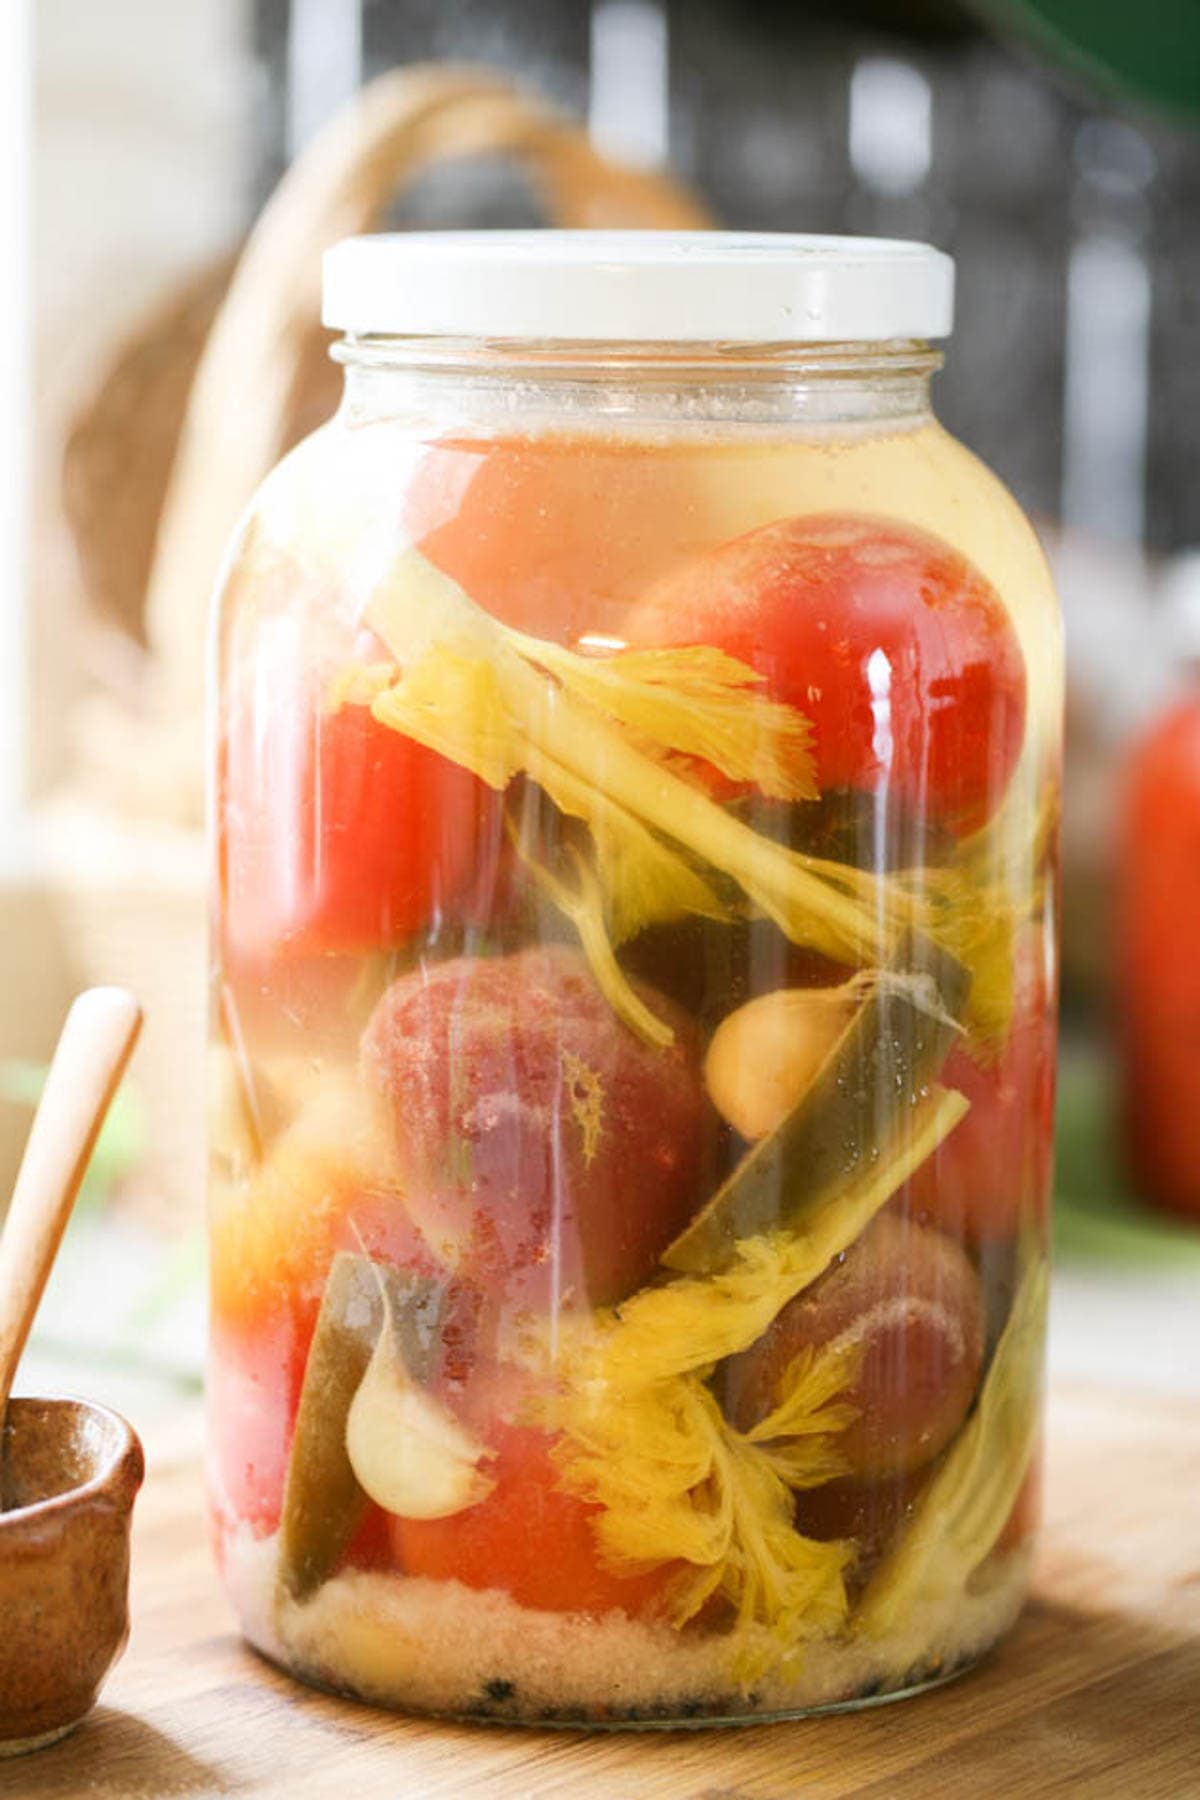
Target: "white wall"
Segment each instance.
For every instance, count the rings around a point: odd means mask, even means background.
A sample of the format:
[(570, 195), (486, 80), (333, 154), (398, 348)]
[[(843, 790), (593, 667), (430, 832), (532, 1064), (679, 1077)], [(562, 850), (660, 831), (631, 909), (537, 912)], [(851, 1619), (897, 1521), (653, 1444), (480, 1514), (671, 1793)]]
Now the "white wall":
[(43, 392), (57, 393), (87, 367), (114, 328), (129, 323), (174, 274), (229, 244), (243, 226), (247, 177), (247, 129), (254, 96), (243, 0), (37, 0), (35, 36), (35, 280), (38, 308), (38, 375)]
[(30, 0), (11, 0), (0, 12), (0, 242), (6, 246), (6, 279), (0, 289), (0, 648), (0, 878), (20, 868), (24, 853), (21, 813), (25, 796), (29, 707), (25, 676), (28, 660), (27, 630), (30, 392), (28, 352), (30, 321), (29, 213), (31, 112)]
[[(248, 51), (248, 0), (0, 0), (0, 597), (0, 1028), (0, 1058), (45, 1056), (75, 980), (61, 929), (30, 865), (14, 815), (27, 798), (30, 781), (43, 792), (64, 766), (69, 706), (84, 681), (78, 594), (69, 548), (56, 517), (59, 451), (66, 424), (103, 363), (106, 350), (180, 273), (229, 247), (244, 229), (256, 76)], [(0, 1212), (27, 1118), (0, 1096)]]
[(43, 790), (61, 770), (65, 737), (62, 720), (80, 680), (70, 552), (53, 527), (61, 439), (80, 398), (95, 378), (106, 352), (180, 275), (231, 246), (245, 226), (256, 69), (248, 52), (248, 0), (36, 0), (34, 38), (33, 241), (35, 456), (39, 502), (35, 520), (37, 606), (31, 622), (35, 727), (32, 756), (35, 787)]

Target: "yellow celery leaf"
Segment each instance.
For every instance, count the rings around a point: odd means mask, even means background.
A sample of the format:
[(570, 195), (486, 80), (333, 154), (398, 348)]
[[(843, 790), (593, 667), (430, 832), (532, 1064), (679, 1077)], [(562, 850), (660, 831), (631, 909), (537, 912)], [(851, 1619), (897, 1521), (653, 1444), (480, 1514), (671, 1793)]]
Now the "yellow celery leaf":
[(1044, 784), (1032, 833), (1028, 827), (1029, 790), (1014, 782), (999, 810), (983, 828), (963, 841), (946, 876), (961, 885), (946, 897), (947, 937), (957, 938), (957, 952), (977, 973), (967, 1016), (983, 1054), (999, 1052), (1008, 1035), (1013, 1015), (1013, 952), (1021, 926), (1041, 912), (1046, 903), (1059, 825), (1060, 791), (1055, 781)]
[(1048, 1293), (1048, 1269), (1040, 1254), (1025, 1273), (983, 1384), (977, 1407), (955, 1441), (944, 1462), (923, 1491), (908, 1528), (875, 1573), (856, 1610), (852, 1626), (859, 1635), (879, 1638), (900, 1626), (918, 1602), (940, 1600), (962, 1590), (1000, 1538), (1027, 1472), (1039, 1427), (1044, 1338)]
[(560, 1342), (561, 1389), (549, 1420), (563, 1434), (555, 1456), (565, 1486), (602, 1507), (593, 1524), (598, 1544), (612, 1566), (631, 1570), (671, 1563), (689, 1564), (671, 1590), (672, 1617), (681, 1625), (719, 1591), (736, 1612), (731, 1652), (739, 1672), (748, 1674), (784, 1657), (804, 1638), (837, 1629), (846, 1615), (843, 1575), (851, 1549), (844, 1543), (819, 1543), (801, 1536), (793, 1524), (793, 1489), (817, 1485), (846, 1471), (836, 1441), (855, 1413), (839, 1396), (853, 1377), (857, 1359), (843, 1345), (802, 1353), (791, 1365), (788, 1393), (776, 1410), (746, 1435), (726, 1421), (706, 1381), (715, 1363), (757, 1341), (784, 1305), (856, 1239), (872, 1217), (957, 1123), (968, 1106), (962, 1096), (936, 1088), (872, 1167), (836, 1196), (814, 1207), (799, 1230), (761, 1235), (739, 1245), (735, 1263), (716, 1275), (680, 1277), (640, 1292), (617, 1309), (568, 1324)]
[(726, 923), (736, 916), (684, 854), (648, 828), (633, 814), (561, 766), (538, 758), (539, 783), (563, 813), (588, 824), (595, 856), (594, 873), (599, 885), (608, 936), (618, 946), (650, 925), (696, 914)]
[(594, 873), (573, 845), (568, 848), (577, 876), (577, 885), (559, 877), (522, 845), (515, 833), (509, 832), (515, 848), (535, 882), (574, 925), (595, 980), (617, 1016), (645, 1042), (664, 1049), (674, 1041), (674, 1030), (645, 1003), (618, 963), (604, 923), (603, 896)]
[(850, 1472), (850, 1467), (837, 1445), (837, 1436), (857, 1420), (860, 1409), (842, 1397), (855, 1379), (862, 1361), (862, 1346), (838, 1344), (818, 1348), (806, 1346), (787, 1368), (777, 1390), (784, 1396), (775, 1409), (745, 1434), (747, 1443), (760, 1447), (777, 1475), (794, 1491), (817, 1487)]
[[(553, 783), (561, 771), (628, 810), (644, 824), (726, 874), (795, 941), (858, 966), (878, 959), (878, 911), (852, 900), (710, 799), (708, 795), (635, 747), (623, 730), (592, 705), (567, 692), (551, 674), (514, 648), (521, 640), (471, 602), (462, 589), (412, 548), (401, 555), (368, 600), (363, 615), (404, 671), (401, 679), (373, 702), (376, 716), (474, 769), (521, 767), (562, 805)], [(419, 677), (420, 664), (439, 649), (479, 661), (492, 678), (476, 690), (486, 714), (486, 730), (462, 712), (465, 685), (457, 683), (447, 694), (436, 722), (437, 682)], [(505, 755), (483, 758), (478, 747), (501, 734), (501, 715), (508, 715)], [(411, 708), (405, 692), (416, 681), (424, 704)]]
[[(777, 1386), (784, 1399), (746, 1434), (749, 1442), (768, 1445), (776, 1440), (797, 1439), (844, 1430), (859, 1415), (856, 1408), (844, 1401), (834, 1404), (836, 1397), (852, 1383), (862, 1358), (860, 1346), (842, 1345), (819, 1351), (811, 1346), (804, 1347), (788, 1368)], [(811, 1480), (793, 1481), (792, 1486), (819, 1484)]]
[(493, 788), (502, 791), (523, 767), (522, 747), (489, 664), (446, 645), (433, 645), (404, 676), (376, 695), (371, 705), (374, 718), (468, 769)]
[(570, 866), (566, 872), (553, 870), (526, 845), (520, 824), (510, 815), (505, 819), (509, 838), (534, 880), (574, 926), (595, 977), (617, 1015), (648, 1043), (664, 1047), (673, 1041), (674, 1031), (645, 1004), (617, 961), (614, 946), (652, 924), (693, 914), (725, 920), (732, 916), (689, 862), (623, 809), (557, 767), (541, 769), (549, 794), (569, 816), (590, 818), (593, 859), (586, 858), (574, 844), (567, 844), (563, 859)]
[(616, 652), (607, 656), (582, 655), (552, 643), (513, 633), (513, 644), (556, 676), (566, 690), (595, 705), (645, 741), (683, 756), (699, 757), (732, 780), (752, 782), (767, 797), (793, 802), (817, 798), (811, 724), (796, 708), (768, 699), (761, 691), (765, 677), (723, 650), (707, 645)]
[[(792, 1492), (765, 1448), (751, 1443), (728, 1423), (704, 1381), (693, 1375), (623, 1394), (617, 1409), (604, 1405), (590, 1436), (587, 1419), (559, 1463), (565, 1487), (603, 1508), (593, 1523), (598, 1547), (610, 1566), (627, 1571), (677, 1563), (692, 1565), (673, 1582), (668, 1601), (673, 1622), (682, 1627), (718, 1590), (735, 1610), (736, 1631), (766, 1626), (784, 1650), (803, 1637), (829, 1632), (844, 1622), (847, 1606), (843, 1577), (851, 1552), (847, 1543), (809, 1541), (794, 1529)], [(815, 1457), (816, 1436), (807, 1439)]]
[(668, 922), (692, 915), (729, 923), (736, 915), (684, 855), (626, 814), (620, 819), (616, 809), (602, 811), (594, 822), (592, 832), (598, 874), (613, 941), (619, 945), (654, 923)]
[(326, 711), (335, 712), (345, 705), (372, 706), (375, 700), (398, 680), (400, 673), (393, 663), (375, 662), (368, 664), (354, 664), (340, 671), (330, 683), (325, 700)]
[[(836, 1437), (819, 1437), (811, 1434), (759, 1446), (775, 1472), (793, 1492), (818, 1487), (851, 1473), (851, 1465), (837, 1446)], [(856, 1410), (844, 1404), (840, 1409), (829, 1408), (830, 1413), (842, 1422), (830, 1425), (832, 1433), (847, 1429)]]
[(880, 875), (810, 858), (761, 835), (656, 756), (648, 755), (599, 703), (570, 690), (549, 666), (562, 657), (559, 648), (511, 631), (474, 604), (458, 585), (412, 548), (399, 556), (367, 602), (363, 618), (378, 634), (404, 673), (373, 700), (374, 715), (472, 769), (498, 788), (521, 769), (563, 808), (603, 832), (603, 803), (610, 803), (689, 856), (730, 878), (758, 911), (774, 921), (789, 940), (856, 968), (886, 961), (903, 931), (916, 928), (951, 949), (953, 940), (977, 942), (979, 901), (970, 882), (942, 895)]
[(964, 1016), (978, 1052), (998, 1053), (1008, 1038), (1014, 1011), (1014, 958), (1018, 914), (1004, 888), (992, 888), (979, 891), (976, 905), (961, 905), (949, 911), (939, 941), (974, 972)]

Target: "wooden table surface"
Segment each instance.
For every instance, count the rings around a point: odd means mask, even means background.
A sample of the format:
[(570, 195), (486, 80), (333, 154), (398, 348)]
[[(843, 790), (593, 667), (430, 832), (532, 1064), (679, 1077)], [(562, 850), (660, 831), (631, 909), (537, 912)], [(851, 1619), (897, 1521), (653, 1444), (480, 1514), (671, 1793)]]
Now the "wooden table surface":
[(92, 1716), (62, 1744), (0, 1768), (0, 1794), (24, 1800), (156, 1800), (229, 1795), (244, 1800), (479, 1800), (575, 1800), (936, 1800), (1200, 1800), (1200, 1407), (1176, 1398), (1073, 1386), (1052, 1395), (1046, 1529), (1033, 1602), (1013, 1636), (979, 1671), (916, 1701), (800, 1723), (694, 1733), (586, 1734), (445, 1725), (402, 1719), (307, 1692), (271, 1669), (239, 1644), (204, 1543), (199, 1474), (192, 1455), (154, 1455), (136, 1526), (132, 1645)]

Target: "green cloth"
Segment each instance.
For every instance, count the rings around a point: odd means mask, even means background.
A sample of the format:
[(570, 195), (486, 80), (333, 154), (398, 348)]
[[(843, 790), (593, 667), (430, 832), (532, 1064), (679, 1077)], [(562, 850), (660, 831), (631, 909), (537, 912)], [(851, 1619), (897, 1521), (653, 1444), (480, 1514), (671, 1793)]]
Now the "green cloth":
[(1167, 108), (1200, 116), (1200, 0), (1050, 0), (973, 0), (974, 8), (998, 29), (1025, 37), (1054, 57), (1074, 67), (1099, 86), (1126, 90)]

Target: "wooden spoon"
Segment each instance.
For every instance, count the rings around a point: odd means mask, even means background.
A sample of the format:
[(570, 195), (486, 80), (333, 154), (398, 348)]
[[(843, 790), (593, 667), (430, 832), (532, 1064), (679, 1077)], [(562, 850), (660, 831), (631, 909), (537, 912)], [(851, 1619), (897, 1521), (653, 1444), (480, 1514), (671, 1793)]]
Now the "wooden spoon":
[[(67, 1222), (105, 1116), (127, 1064), (141, 1027), (141, 1008), (133, 995), (122, 988), (100, 987), (83, 992), (72, 1004), (59, 1040), (25, 1150), (0, 1243), (0, 1443), (12, 1383)], [(0, 1456), (0, 1512), (4, 1501), (3, 1460)]]

